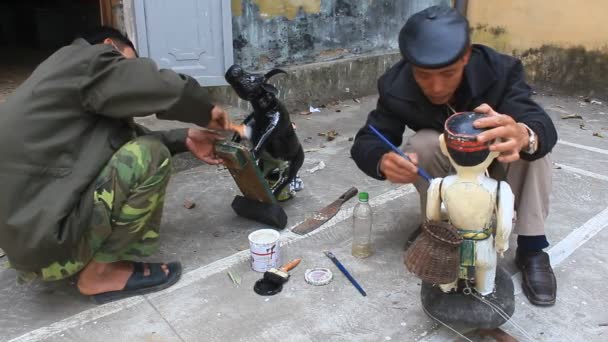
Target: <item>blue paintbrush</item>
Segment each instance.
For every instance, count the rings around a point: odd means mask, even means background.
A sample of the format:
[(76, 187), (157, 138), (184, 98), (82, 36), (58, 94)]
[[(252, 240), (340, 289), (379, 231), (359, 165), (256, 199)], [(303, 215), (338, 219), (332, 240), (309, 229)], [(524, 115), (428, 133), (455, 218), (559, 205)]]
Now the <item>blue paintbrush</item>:
[[(368, 126), (381, 140), (395, 152), (401, 156), (406, 160), (411, 162), (411, 160), (405, 153), (395, 146), (385, 137), (374, 127), (370, 124)], [(418, 174), (430, 183), (432, 179), (428, 173), (422, 169), (423, 168), (418, 167)]]
[(337, 258), (335, 256), (332, 252), (326, 251), (325, 250), (325, 255), (329, 258), (348, 279), (363, 296), (366, 296), (366, 292), (363, 289), (358, 283), (350, 274)]

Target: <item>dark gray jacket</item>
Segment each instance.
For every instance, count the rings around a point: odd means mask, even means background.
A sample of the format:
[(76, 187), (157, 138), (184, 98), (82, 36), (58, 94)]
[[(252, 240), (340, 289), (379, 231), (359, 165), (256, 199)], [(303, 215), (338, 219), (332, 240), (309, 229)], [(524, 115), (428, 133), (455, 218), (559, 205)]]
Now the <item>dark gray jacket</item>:
[[(59, 50), (41, 64), (33, 73), (0, 107), (0, 247), (4, 249), (13, 267), (25, 271), (37, 271), (53, 262), (64, 262), (72, 258), (76, 246), (88, 228), (93, 204), (92, 183), (116, 150), (136, 135), (132, 118), (156, 113), (158, 118), (184, 121), (204, 126), (208, 124), (213, 106), (209, 103), (206, 93), (193, 78), (167, 70), (159, 70), (151, 59), (126, 59), (110, 45), (91, 45), (81, 39)], [(155, 133), (174, 152), (185, 151), (186, 130)]]

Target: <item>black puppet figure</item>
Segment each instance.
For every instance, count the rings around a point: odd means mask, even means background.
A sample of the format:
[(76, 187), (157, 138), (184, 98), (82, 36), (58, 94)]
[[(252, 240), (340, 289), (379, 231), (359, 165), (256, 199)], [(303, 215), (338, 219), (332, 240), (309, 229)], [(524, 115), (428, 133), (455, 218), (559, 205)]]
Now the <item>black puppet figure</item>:
[(296, 176), (304, 161), (304, 152), (296, 134), (289, 113), (283, 104), (277, 99), (278, 91), (273, 85), (267, 83), (272, 76), (287, 73), (280, 69), (274, 69), (265, 74), (252, 74), (245, 71), (238, 65), (232, 65), (224, 76), (240, 98), (250, 102), (254, 111), (246, 117), (242, 125), (236, 129), (240, 136), (235, 137), (236, 143), (242, 138), (248, 139), (252, 145), (251, 152), (277, 200), (284, 201), (293, 198), (294, 192), (301, 189), (301, 180)]

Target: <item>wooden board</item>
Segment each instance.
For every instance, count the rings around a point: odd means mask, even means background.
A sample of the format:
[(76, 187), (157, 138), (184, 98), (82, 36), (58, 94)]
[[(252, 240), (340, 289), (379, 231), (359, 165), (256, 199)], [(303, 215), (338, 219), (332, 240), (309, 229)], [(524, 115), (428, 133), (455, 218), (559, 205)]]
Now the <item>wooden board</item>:
[(252, 157), (251, 152), (245, 147), (237, 143), (231, 142), (223, 141), (216, 144), (216, 152), (218, 156), (224, 160), (224, 164), (229, 170), (238, 187), (246, 198), (264, 203), (275, 204), (276, 200), (269, 188), (268, 184)]

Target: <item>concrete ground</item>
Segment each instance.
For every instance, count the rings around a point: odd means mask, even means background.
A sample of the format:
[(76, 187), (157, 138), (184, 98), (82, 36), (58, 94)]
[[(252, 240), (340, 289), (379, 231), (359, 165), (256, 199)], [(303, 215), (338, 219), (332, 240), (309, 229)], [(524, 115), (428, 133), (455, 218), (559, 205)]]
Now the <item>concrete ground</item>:
[[(0, 341), (399, 341), (429, 341), (482, 340), (476, 336), (462, 337), (428, 318), (422, 311), (419, 298), (420, 282), (403, 267), (403, 249), (407, 236), (420, 223), (417, 194), (411, 186), (399, 186), (370, 179), (357, 169), (349, 155), (350, 141), (375, 103), (376, 97), (366, 97), (359, 102), (349, 101), (331, 105), (312, 115), (293, 114), (300, 138), (308, 152), (300, 174), (306, 185), (296, 199), (284, 205), (292, 227), (354, 186), (369, 193), (374, 211), (374, 256), (363, 260), (355, 259), (350, 253), (353, 198), (335, 217), (314, 233), (303, 237), (291, 233), (289, 228), (281, 232), (283, 260), (304, 258), (281, 293), (272, 297), (260, 297), (252, 291), (253, 283), (262, 276), (249, 268), (247, 234), (265, 226), (237, 217), (229, 206), (238, 189), (226, 170), (203, 165), (183, 156), (175, 158), (176, 172), (169, 186), (165, 207), (162, 248), (154, 260), (181, 260), (186, 272), (178, 284), (162, 292), (99, 306), (80, 296), (70, 282), (16, 284), (14, 270), (0, 269)], [(608, 163), (608, 105), (587, 103), (578, 98), (539, 95), (535, 98), (545, 106), (557, 126), (561, 139), (553, 153), (554, 167), (551, 212), (546, 226), (558, 283), (558, 300), (554, 307), (540, 308), (530, 305), (517, 286), (515, 316), (503, 328), (521, 340), (558, 341), (604, 341), (608, 339), (608, 313), (604, 307), (608, 297), (605, 291), (608, 278), (608, 250), (604, 248), (608, 233)], [(331, 250), (361, 283), (369, 296), (362, 297), (323, 254), (323, 250)], [(325, 266), (334, 272), (333, 283), (315, 288), (304, 281), (305, 269)], [(511, 249), (501, 263), (512, 272), (517, 284), (518, 278)], [(173, 127), (174, 123), (145, 118), (142, 122), (154, 128)], [(318, 133), (334, 129), (341, 133), (335, 141), (327, 142)], [(240, 285), (230, 281), (228, 271), (241, 277)], [(193, 209), (184, 209), (183, 202), (187, 199), (197, 203)], [(314, 173), (307, 171), (324, 161), (325, 168)], [(560, 119), (568, 114), (579, 114), (583, 119)]]

